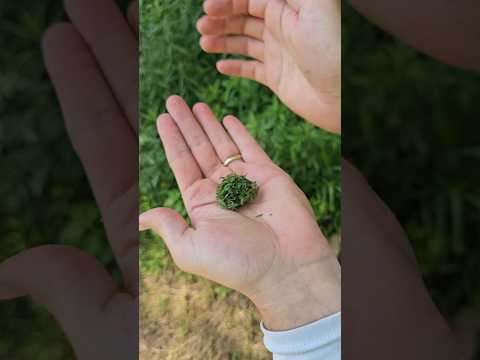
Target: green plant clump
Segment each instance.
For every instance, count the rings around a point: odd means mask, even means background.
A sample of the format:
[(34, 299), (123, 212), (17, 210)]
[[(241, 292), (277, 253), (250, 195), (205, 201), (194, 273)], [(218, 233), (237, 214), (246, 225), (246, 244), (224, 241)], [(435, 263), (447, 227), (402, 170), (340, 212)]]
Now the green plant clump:
[(256, 183), (247, 179), (246, 176), (235, 174), (230, 174), (223, 179), (217, 189), (216, 196), (218, 204), (223, 208), (229, 210), (236, 211), (244, 206), (256, 198), (259, 189)]

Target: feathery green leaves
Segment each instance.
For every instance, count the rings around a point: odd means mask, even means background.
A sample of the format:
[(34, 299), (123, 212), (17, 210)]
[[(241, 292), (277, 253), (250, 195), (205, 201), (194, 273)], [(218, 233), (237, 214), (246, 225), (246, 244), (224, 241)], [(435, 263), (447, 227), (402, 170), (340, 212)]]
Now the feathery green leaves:
[(258, 185), (255, 182), (251, 181), (244, 176), (236, 174), (231, 174), (223, 178), (217, 189), (216, 196), (218, 204), (223, 208), (229, 210), (236, 211), (249, 203), (255, 199), (258, 193), (259, 189)]

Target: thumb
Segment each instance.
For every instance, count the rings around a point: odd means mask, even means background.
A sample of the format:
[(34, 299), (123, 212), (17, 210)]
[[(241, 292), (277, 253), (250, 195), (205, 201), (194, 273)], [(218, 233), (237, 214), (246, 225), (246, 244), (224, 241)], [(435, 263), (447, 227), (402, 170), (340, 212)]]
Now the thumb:
[(172, 255), (178, 266), (177, 258), (179, 254), (179, 248), (184, 246), (185, 242), (185, 236), (190, 229), (184, 218), (177, 212), (168, 208), (155, 208), (157, 209), (152, 209), (140, 215), (139, 222), (139, 231), (152, 230), (164, 240)]
[[(38, 303), (46, 307), (59, 323), (69, 339), (78, 357), (92, 348), (95, 339), (101, 338), (102, 327), (98, 325), (103, 318), (105, 309), (118, 293), (117, 285), (101, 264), (93, 257), (75, 248), (57, 245), (50, 245), (30, 249), (11, 258), (0, 264), (0, 300), (6, 300), (24, 296), (30, 296)], [(84, 329), (89, 329), (88, 334)]]
[[(117, 289), (115, 282), (98, 261), (88, 254), (72, 247), (56, 245), (48, 245), (29, 249), (0, 263), (0, 300), (6, 300), (29, 295), (47, 307), (53, 314), (62, 313), (73, 314), (75, 309), (99, 309)], [(66, 306), (72, 311), (64, 311)]]

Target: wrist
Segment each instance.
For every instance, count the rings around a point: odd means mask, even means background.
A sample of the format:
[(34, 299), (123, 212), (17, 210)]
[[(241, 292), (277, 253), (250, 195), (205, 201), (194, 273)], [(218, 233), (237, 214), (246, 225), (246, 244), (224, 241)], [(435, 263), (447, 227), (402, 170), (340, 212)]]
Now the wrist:
[(306, 118), (306, 120), (314, 125), (327, 131), (336, 134), (341, 134), (341, 95), (337, 95), (332, 93), (324, 93), (322, 94), (318, 93), (318, 97), (316, 100), (316, 104), (320, 104), (319, 112), (315, 114), (310, 118)]
[(272, 331), (284, 331), (300, 327), (324, 318), (339, 312), (341, 308), (341, 284), (340, 265), (335, 257), (331, 256), (327, 259), (301, 267), (278, 282), (273, 286), (250, 297), (259, 311), (263, 322), (266, 328)]

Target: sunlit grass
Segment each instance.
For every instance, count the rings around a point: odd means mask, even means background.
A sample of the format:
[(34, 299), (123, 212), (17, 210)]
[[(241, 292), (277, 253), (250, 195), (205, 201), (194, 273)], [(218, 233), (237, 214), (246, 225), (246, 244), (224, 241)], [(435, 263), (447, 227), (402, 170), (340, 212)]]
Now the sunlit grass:
[[(201, 1), (175, 1), (141, 0), (141, 58), (140, 107), (141, 119), (140, 142), (140, 196), (141, 211), (156, 206), (167, 206), (177, 209), (185, 215), (185, 211), (171, 172), (168, 166), (154, 125), (156, 117), (164, 110), (164, 102), (169, 95), (176, 94), (183, 96), (192, 105), (199, 100), (210, 104), (219, 117), (229, 114), (237, 115), (247, 126), (274, 161), (290, 174), (310, 199), (323, 230), (329, 236), (340, 232), (340, 138), (313, 127), (297, 117), (282, 105), (268, 89), (250, 81), (225, 77), (217, 73), (215, 66), (216, 56), (204, 54), (198, 45), (199, 36), (195, 30), (195, 24), (201, 13)], [(150, 235), (145, 235), (142, 244), (142, 265), (144, 270), (163, 266), (166, 261), (160, 261), (156, 267), (150, 260), (153, 249), (159, 241)]]

